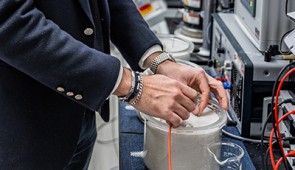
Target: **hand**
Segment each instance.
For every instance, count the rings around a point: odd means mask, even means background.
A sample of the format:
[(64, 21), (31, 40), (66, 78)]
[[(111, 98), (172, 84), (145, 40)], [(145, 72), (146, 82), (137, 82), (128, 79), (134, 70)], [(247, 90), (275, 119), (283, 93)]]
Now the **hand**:
[(169, 61), (165, 61), (159, 65), (157, 69), (157, 73), (162, 74), (179, 81), (198, 91), (202, 94), (201, 99), (200, 106), (196, 105), (196, 107), (193, 112), (194, 114), (199, 115), (201, 114), (207, 105), (210, 97), (210, 90), (214, 94), (219, 103), (223, 109), (228, 110), (228, 100), (226, 92), (223, 87), (222, 83), (221, 82), (216, 80), (207, 74), (201, 67), (197, 68), (181, 64), (176, 63)]
[(142, 95), (138, 103), (134, 105), (136, 109), (146, 114), (163, 119), (167, 121), (167, 123), (172, 123), (173, 127), (177, 127), (183, 124), (183, 120), (189, 119), (189, 113), (195, 109), (196, 105), (197, 92), (193, 89), (185, 85), (180, 82), (165, 76), (161, 75), (153, 75), (151, 76), (143, 76), (143, 88)]

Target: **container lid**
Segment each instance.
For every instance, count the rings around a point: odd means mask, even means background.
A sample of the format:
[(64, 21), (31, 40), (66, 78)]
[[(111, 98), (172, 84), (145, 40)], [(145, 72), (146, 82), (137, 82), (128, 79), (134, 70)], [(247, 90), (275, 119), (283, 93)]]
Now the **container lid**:
[[(191, 113), (189, 119), (185, 120), (185, 124), (183, 126), (176, 128), (172, 130), (172, 133), (185, 133), (200, 134), (208, 133), (221, 129), (226, 123), (227, 119), (227, 115), (225, 111), (220, 107), (218, 103), (212, 100), (209, 100), (209, 102), (207, 106), (201, 116), (196, 116)], [(156, 128), (166, 131), (168, 130), (168, 126), (165, 120), (164, 120), (147, 115), (143, 113), (141, 113), (142, 119), (146, 120), (147, 124)]]
[(182, 28), (185, 26), (181, 26), (183, 27), (178, 28), (174, 31), (174, 35), (182, 39), (183, 39), (187, 40), (196, 44), (201, 44), (203, 43), (202, 34), (203, 34), (202, 31), (198, 31), (198, 30), (195, 32), (186, 31), (186, 29)]
[(189, 41), (173, 35), (169, 34), (159, 34), (157, 36), (163, 45), (163, 50), (169, 53), (175, 58), (188, 58), (185, 56), (189, 56), (191, 52), (192, 53), (194, 49), (194, 45), (193, 43)]
[(185, 120), (185, 126), (188, 127), (204, 127), (209, 126), (213, 124), (215, 124), (219, 121), (220, 117), (220, 115), (215, 113), (214, 111), (208, 108), (205, 108), (205, 109), (201, 116), (197, 116), (191, 113), (189, 119)]

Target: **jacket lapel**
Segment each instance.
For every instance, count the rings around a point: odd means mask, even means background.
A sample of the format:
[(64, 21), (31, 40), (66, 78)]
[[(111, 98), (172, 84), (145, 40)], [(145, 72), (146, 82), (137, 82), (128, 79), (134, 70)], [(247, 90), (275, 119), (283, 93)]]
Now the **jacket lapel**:
[(89, 0), (78, 0), (82, 7), (85, 13), (91, 21), (93, 24), (93, 18), (91, 13), (91, 9), (89, 5)]

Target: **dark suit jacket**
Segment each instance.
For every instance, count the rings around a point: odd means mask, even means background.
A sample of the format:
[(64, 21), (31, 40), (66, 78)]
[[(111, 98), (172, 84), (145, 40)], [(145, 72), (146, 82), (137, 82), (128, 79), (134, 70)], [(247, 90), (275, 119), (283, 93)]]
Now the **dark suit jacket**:
[[(0, 7), (0, 169), (62, 169), (70, 159), (75, 149), (80, 131), (83, 114), (98, 110), (109, 95), (116, 82), (120, 66), (119, 60), (107, 54), (110, 40), (116, 45), (132, 67), (136, 70), (138, 61), (145, 51), (153, 45), (160, 43), (139, 14), (131, 0), (99, 0), (100, 18), (93, 17), (87, 0), (0, 0)], [(106, 53), (101, 52), (93, 48), (97, 37), (99, 37), (100, 41), (104, 40), (104, 49)], [(102, 31), (98, 33), (94, 23), (100, 20), (102, 24)], [(95, 30), (92, 35), (90, 29)]]

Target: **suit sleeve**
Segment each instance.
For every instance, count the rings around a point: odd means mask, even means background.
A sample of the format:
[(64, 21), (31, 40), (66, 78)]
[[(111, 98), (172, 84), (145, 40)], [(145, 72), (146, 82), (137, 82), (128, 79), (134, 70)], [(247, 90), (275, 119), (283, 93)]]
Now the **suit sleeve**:
[(138, 11), (133, 1), (131, 0), (109, 0), (110, 17), (111, 23), (110, 21), (111, 30), (110, 35), (111, 33), (111, 41), (115, 44), (129, 64), (130, 64), (133, 69), (138, 69), (138, 64), (140, 59), (147, 50), (151, 47), (155, 45), (162, 45), (158, 39), (155, 35), (149, 28), (149, 27)]
[[(33, 0), (20, 1), (18, 0), (4, 0), (0, 2), (0, 38), (1, 42), (0, 49), (0, 61), (4, 62), (52, 89), (58, 92), (57, 87), (64, 87), (65, 92), (59, 92), (65, 96), (92, 110), (98, 110), (106, 99), (110, 94), (117, 80), (120, 68), (120, 64), (119, 60), (108, 55), (90, 48), (63, 31), (54, 23), (46, 18), (38, 9), (34, 8)], [(78, 100), (73, 96), (68, 97), (65, 93), (70, 90), (76, 94), (81, 94), (83, 98)]]

